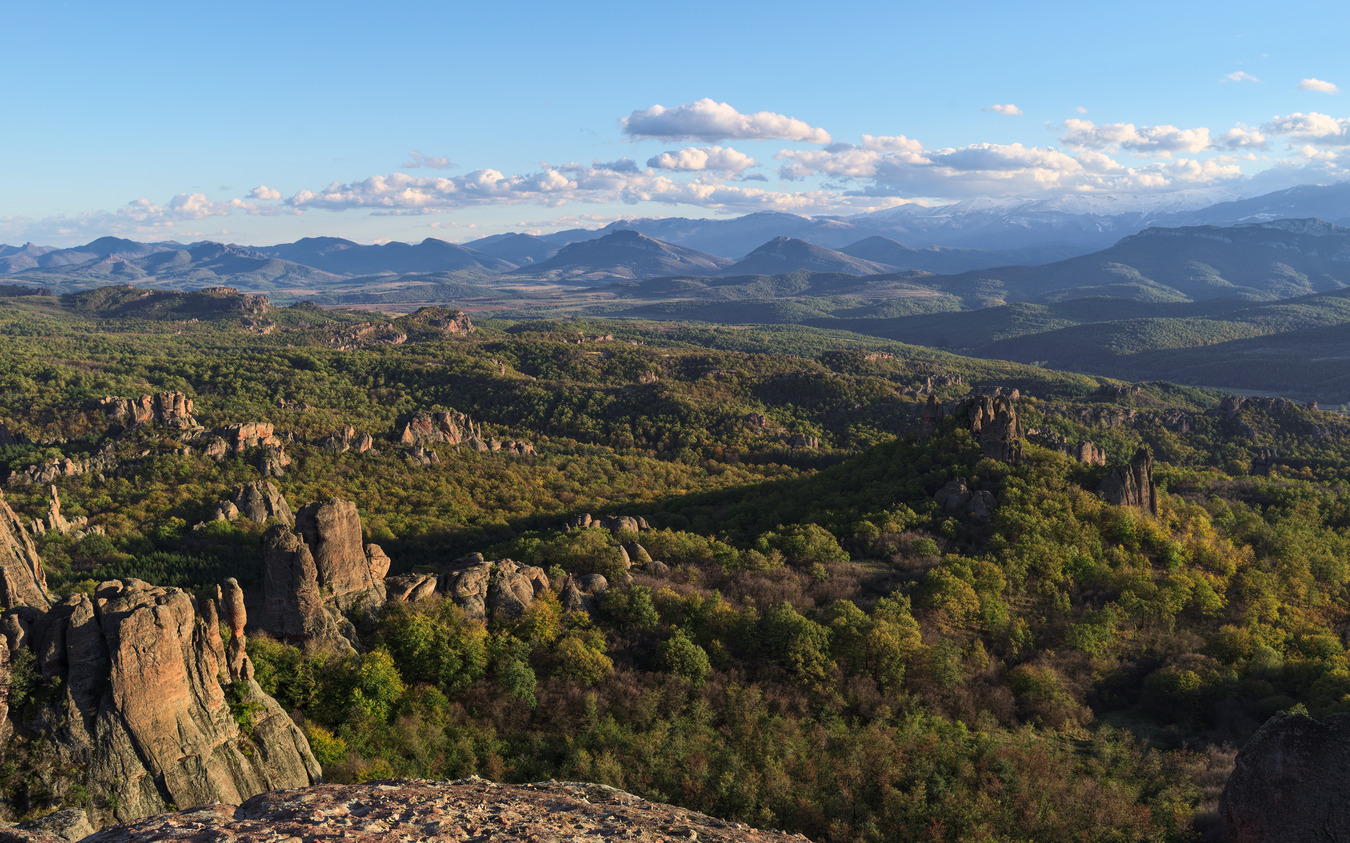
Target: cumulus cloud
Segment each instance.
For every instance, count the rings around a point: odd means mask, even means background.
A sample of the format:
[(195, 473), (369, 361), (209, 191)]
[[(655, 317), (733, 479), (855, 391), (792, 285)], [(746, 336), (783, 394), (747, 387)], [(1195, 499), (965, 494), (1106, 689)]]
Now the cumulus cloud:
[(713, 142), (729, 139), (744, 139), (753, 140), (780, 139), (825, 144), (831, 141), (829, 133), (797, 119), (770, 112), (743, 114), (727, 103), (719, 103), (710, 98), (703, 98), (692, 103), (671, 108), (658, 105), (635, 111), (619, 121), (623, 132), (631, 137), (650, 137), (666, 140), (698, 140)]
[(616, 161), (610, 162), (597, 162), (593, 165), (596, 169), (622, 173), (636, 173), (640, 171), (639, 165), (634, 161), (625, 157)]
[(1023, 114), (1022, 110), (1012, 103), (1007, 104), (995, 104), (984, 108), (983, 111), (989, 111), (1005, 115), (1015, 116)]
[(699, 171), (711, 171), (737, 173), (758, 165), (754, 159), (732, 148), (714, 146), (701, 148), (689, 147), (676, 151), (664, 152), (648, 160), (647, 166), (655, 169), (686, 172)]
[(1301, 90), (1317, 92), (1329, 94), (1337, 94), (1339, 91), (1338, 86), (1332, 83), (1314, 78), (1305, 78), (1298, 83), (1297, 88)]
[(1266, 149), (1268, 145), (1266, 138), (1260, 131), (1243, 127), (1236, 127), (1220, 135), (1216, 140), (1217, 144), (1228, 149)]
[(1295, 142), (1321, 145), (1340, 146), (1350, 145), (1350, 119), (1332, 117), (1323, 113), (1312, 112), (1307, 114), (1298, 113), (1276, 118), (1262, 125), (1261, 130), (1269, 135), (1289, 136)]
[(259, 200), (276, 201), (282, 198), (280, 191), (265, 185), (259, 185), (250, 192), (250, 196)]
[(1209, 130), (1205, 128), (1182, 129), (1169, 125), (1135, 127), (1134, 123), (1095, 124), (1087, 120), (1072, 118), (1065, 121), (1065, 134), (1061, 136), (1061, 142), (1075, 149), (1098, 150), (1110, 150), (1125, 149), (1140, 153), (1167, 157), (1180, 152), (1197, 153), (1210, 146)]
[(1257, 77), (1244, 71), (1235, 71), (1224, 76), (1222, 81), (1227, 82), (1261, 82)]
[(455, 165), (448, 158), (440, 156), (427, 156), (414, 149), (409, 152), (410, 159), (401, 165), (401, 169), (417, 169), (421, 168), (438, 169), (452, 169)]

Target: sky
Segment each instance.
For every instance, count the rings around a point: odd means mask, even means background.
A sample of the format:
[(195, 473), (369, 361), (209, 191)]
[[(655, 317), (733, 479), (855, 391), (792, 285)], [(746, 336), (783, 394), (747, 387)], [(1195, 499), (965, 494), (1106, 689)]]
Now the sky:
[(458, 243), (508, 231), (543, 233), (637, 217), (726, 217), (761, 211), (853, 215), (903, 204), (1128, 194), (1229, 198), (1350, 178), (1350, 6), (1340, 3), (978, 2), (945, 5), (905, 2), (508, 2), (108, 2), (0, 0), (6, 37), (0, 60), (0, 243), (70, 246), (108, 235), (147, 241), (220, 241), (261, 246), (311, 236), (339, 236), (366, 243), (436, 237)]

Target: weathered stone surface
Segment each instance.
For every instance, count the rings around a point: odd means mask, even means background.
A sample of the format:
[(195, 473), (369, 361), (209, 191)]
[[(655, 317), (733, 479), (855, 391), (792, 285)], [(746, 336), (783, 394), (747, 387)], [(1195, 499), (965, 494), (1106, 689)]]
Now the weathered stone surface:
[(249, 518), (259, 524), (263, 524), (270, 518), (276, 518), (282, 525), (293, 526), (295, 522), (294, 516), (284, 496), (270, 481), (256, 481), (241, 486), (234, 495), (234, 502), (239, 514)]
[(1023, 435), (1012, 397), (1003, 393), (977, 396), (969, 402), (967, 410), (971, 430), (986, 457), (1009, 463), (1019, 463), (1022, 458), (1022, 441)]
[(669, 566), (664, 562), (653, 560), (642, 566), (642, 572), (652, 577), (665, 578), (669, 576), (670, 572)]
[(373, 560), (367, 556), (363, 543), (360, 518), (354, 502), (333, 498), (325, 502), (306, 504), (296, 515), (296, 529), (310, 549), (317, 569), (319, 584), (325, 590), (327, 600), (344, 611), (375, 607), (385, 601), (383, 577), (389, 567), (382, 550), (374, 564), (384, 564), (377, 578), (372, 569)]
[(193, 416), (193, 400), (180, 392), (162, 392), (154, 395), (146, 395), (135, 398), (104, 397), (99, 403), (110, 423), (119, 425), (125, 429), (148, 424), (157, 424), (179, 429), (191, 429), (199, 426)]
[(936, 430), (938, 424), (945, 415), (943, 404), (935, 396), (930, 394), (921, 413), (918, 437), (921, 441), (931, 436)]
[(622, 546), (630, 561), (630, 565), (643, 565), (652, 561), (652, 558), (648, 552), (642, 545), (635, 541), (625, 542)]
[(1081, 462), (1093, 465), (1106, 466), (1106, 455), (1104, 449), (1090, 441), (1085, 440), (1080, 442), (1070, 451), (1070, 455)]
[(46, 586), (45, 572), (32, 539), (6, 501), (0, 496), (0, 608), (9, 609), (23, 604), (45, 610), (51, 603)]
[(387, 600), (413, 603), (426, 598), (437, 592), (437, 588), (440, 577), (435, 574), (407, 574), (398, 576), (385, 578)]
[(1263, 840), (1290, 843), (1350, 840), (1350, 801), (1344, 796), (1350, 788), (1350, 714), (1332, 714), (1320, 722), (1302, 715), (1279, 713), (1266, 722), (1238, 753), (1233, 771), (1223, 791), (1219, 806), (1231, 843), (1256, 843)]
[(408, 445), (441, 442), (457, 445), (472, 437), (481, 438), (481, 430), (478, 424), (474, 422), (465, 414), (453, 411), (432, 412), (417, 412), (404, 424), (397, 438), (399, 444)]
[(21, 827), (25, 830), (50, 835), (58, 839), (75, 843), (94, 833), (95, 829), (91, 823), (86, 812), (78, 807), (59, 810), (40, 818), (23, 823)]
[(258, 795), (239, 805), (221, 804), (147, 819), (98, 832), (83, 843), (221, 843), (275, 843), (345, 839), (358, 843), (401, 843), (412, 840), (491, 840), (505, 843), (622, 840), (645, 843), (681, 840), (717, 843), (783, 843), (806, 840), (803, 836), (755, 829), (674, 806), (650, 802), (628, 793), (601, 785), (561, 782), (518, 785), (498, 784), (477, 777), (456, 781), (382, 780), (356, 785), (320, 785), (302, 790), (288, 790)]
[(1158, 511), (1157, 494), (1151, 472), (1153, 461), (1151, 451), (1145, 447), (1139, 449), (1127, 465), (1115, 467), (1101, 483), (1099, 490), (1107, 502), (1120, 506), (1130, 506), (1144, 509), (1155, 515)]
[(219, 634), (213, 617), (202, 618), (188, 593), (133, 580), (101, 583), (92, 599), (86, 595), (72, 596), (37, 622), (31, 638), (45, 676), (54, 681), (60, 697), (40, 724), (55, 759), (68, 769), (81, 771), (95, 821), (125, 820), (163, 811), (170, 805), (199, 805), (214, 801), (232, 802), (275, 787), (305, 786), (321, 775), (302, 735), (276, 703), (248, 679), (245, 694), (260, 706), (252, 739), (243, 735), (230, 711), (221, 682)]
[(934, 496), (934, 500), (943, 507), (944, 511), (951, 514), (963, 514), (977, 520), (987, 519), (992, 513), (995, 502), (991, 492), (982, 490), (978, 491), (971, 490), (964, 479), (957, 478), (947, 482)]
[(264, 536), (264, 609), (263, 628), (284, 639), (295, 641), (311, 639), (325, 641), (335, 640), (339, 635), (336, 625), (325, 610), (316, 565), (309, 547), (300, 536), (279, 525), (270, 529)]
[(322, 446), (337, 453), (345, 453), (351, 451), (358, 453), (364, 453), (373, 449), (373, 437), (368, 433), (360, 432), (350, 425), (346, 425), (332, 433), (322, 442)]

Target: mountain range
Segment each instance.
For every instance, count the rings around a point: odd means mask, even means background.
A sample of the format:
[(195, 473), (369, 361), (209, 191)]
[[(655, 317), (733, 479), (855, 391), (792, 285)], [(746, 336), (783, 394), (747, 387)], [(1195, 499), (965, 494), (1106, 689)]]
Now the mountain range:
[[(1302, 186), (1257, 197), (1212, 203), (1213, 193), (1186, 193), (1157, 196), (1095, 196), (1033, 201), (975, 200), (935, 208), (912, 204), (868, 214), (810, 217), (767, 211), (730, 219), (648, 219), (620, 221), (599, 229), (577, 229), (540, 236), (518, 233), (495, 235), (459, 245), (430, 237), (418, 243), (364, 245), (334, 237), (305, 238), (293, 243), (256, 247), (214, 243), (143, 243), (106, 236), (79, 247), (60, 249), (33, 244), (0, 247), (0, 275), (19, 276), (23, 281), (67, 288), (113, 282), (182, 287), (226, 282), (247, 289), (301, 290), (330, 287), (344, 278), (457, 272), (469, 281), (501, 275), (575, 284), (595, 284), (668, 274), (776, 274), (801, 270), (870, 274), (907, 271), (957, 275), (1005, 267), (1051, 265), (1096, 252), (1149, 229), (1236, 225), (1288, 218), (1316, 218), (1335, 225), (1350, 224), (1350, 182), (1323, 186)], [(1129, 278), (1099, 280), (1108, 292), (1117, 282), (1138, 286)], [(647, 240), (610, 239), (620, 233), (644, 235)], [(1042, 286), (1057, 282), (1040, 271)], [(577, 251), (585, 242), (597, 247), (588, 253)]]

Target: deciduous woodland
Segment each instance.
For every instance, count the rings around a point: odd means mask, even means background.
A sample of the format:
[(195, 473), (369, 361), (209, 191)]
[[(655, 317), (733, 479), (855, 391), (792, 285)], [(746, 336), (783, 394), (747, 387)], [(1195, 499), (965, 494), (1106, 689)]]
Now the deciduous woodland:
[[(1340, 415), (1284, 400), (1237, 397), (1159, 382), (1132, 383), (958, 356), (873, 337), (799, 327), (739, 328), (639, 322), (490, 320), (429, 308), (404, 317), (275, 305), (225, 289), (184, 294), (102, 287), (85, 293), (0, 298), (0, 463), (5, 501), (33, 542), (55, 602), (100, 594), (101, 582), (136, 579), (206, 597), (233, 577), (247, 606), (247, 655), (256, 684), (296, 722), (328, 782), (355, 782), (393, 776), (591, 781), (755, 826), (802, 832), (814, 840), (1190, 840), (1216, 831), (1216, 800), (1239, 746), (1276, 711), (1349, 711), (1350, 423)], [(8, 738), (0, 765), (0, 795), (10, 820), (75, 805), (108, 822), (125, 815), (84, 768), (51, 762), (64, 686), (50, 654), (11, 643)], [(367, 584), (346, 590), (323, 578), (340, 544), (353, 546)], [(262, 712), (235, 668), (225, 692), (242, 736)], [(276, 579), (318, 569), (312, 600)], [(223, 642), (245, 641), (221, 615)]]

